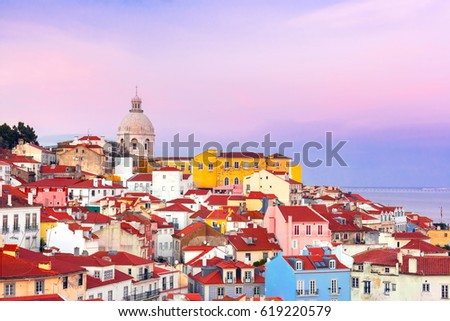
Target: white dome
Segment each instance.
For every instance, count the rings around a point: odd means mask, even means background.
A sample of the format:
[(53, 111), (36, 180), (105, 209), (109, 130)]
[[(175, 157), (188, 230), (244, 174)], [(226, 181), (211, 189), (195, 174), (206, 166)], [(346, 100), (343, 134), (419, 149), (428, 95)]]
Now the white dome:
[(134, 112), (129, 112), (123, 119), (119, 126), (118, 133), (119, 135), (123, 134), (136, 135), (143, 135), (154, 136), (154, 129), (153, 125), (149, 119), (144, 113)]

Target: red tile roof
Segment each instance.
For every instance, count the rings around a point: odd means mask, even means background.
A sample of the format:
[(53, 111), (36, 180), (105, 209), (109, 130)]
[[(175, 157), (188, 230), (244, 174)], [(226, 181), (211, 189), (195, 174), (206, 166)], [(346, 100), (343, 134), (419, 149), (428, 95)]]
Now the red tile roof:
[(210, 259), (206, 259), (205, 265), (203, 265), (203, 260), (201, 259), (202, 257), (205, 253), (201, 253), (203, 254), (199, 254), (198, 256), (186, 263), (186, 265), (188, 265), (192, 267), (201, 267), (206, 266), (210, 267), (215, 266), (223, 260), (223, 259), (216, 256)]
[(114, 275), (114, 279), (103, 281), (102, 282), (100, 278), (95, 278), (89, 275), (87, 275), (87, 280), (86, 289), (92, 289), (98, 287), (126, 281), (134, 279), (133, 278), (133, 277), (120, 271), (116, 269)]
[(301, 260), (303, 264), (302, 270), (312, 270), (329, 269), (329, 260), (335, 260), (336, 264), (336, 269), (347, 269), (347, 267), (339, 261), (339, 259), (334, 255), (317, 255), (311, 254), (313, 255), (305, 255), (287, 256), (283, 256), (283, 258), (292, 269), (296, 270), (296, 261)]
[(177, 168), (173, 167), (162, 167), (158, 170), (155, 171), (175, 171), (180, 172), (181, 170)]
[[(179, 295), (182, 296), (179, 298), (185, 301), (202, 301), (201, 295), (198, 293), (184, 293)], [(174, 293), (170, 293), (167, 295), (167, 299), (170, 300), (174, 300)]]
[(198, 222), (191, 224), (174, 234), (178, 237), (183, 237), (190, 234), (191, 233), (197, 229), (202, 227), (207, 224), (203, 222)]
[(246, 199), (246, 197), (241, 195), (231, 195), (228, 199), (228, 200), (233, 201), (245, 201)]
[(417, 239), (413, 239), (408, 243), (404, 246), (403, 245), (402, 249), (411, 249), (420, 250), (420, 252), (427, 253), (447, 253), (448, 251), (444, 249), (431, 244), (422, 240)]
[(188, 190), (185, 194), (185, 196), (189, 196), (193, 195), (202, 196), (206, 195), (211, 192), (209, 191), (211, 190), (196, 190), (190, 189), (192, 190)]
[(369, 250), (358, 254), (353, 257), (354, 263), (358, 263), (363, 264), (361, 263), (368, 262), (376, 265), (391, 266), (395, 266), (398, 262), (397, 255), (401, 249), (375, 249), (373, 250)]
[(43, 165), (42, 167), (41, 165), (40, 172), (43, 174), (47, 174), (66, 173), (75, 173), (76, 168), (75, 166), (59, 165)]
[(281, 213), (286, 221), (287, 222), (290, 215), (293, 222), (329, 222), (310, 207), (302, 205), (300, 206), (279, 206), (278, 208)]
[[(224, 284), (221, 274), (219, 270), (217, 270), (203, 277), (201, 272), (195, 275), (190, 275), (191, 278), (200, 283), (205, 284), (211, 285), (218, 284)], [(265, 278), (258, 274), (255, 274), (254, 281), (253, 283), (260, 284), (265, 282)], [(242, 283), (241, 279), (237, 278), (236, 277), (236, 282), (232, 283), (235, 284), (242, 284)]]
[(138, 230), (128, 223), (126, 222), (121, 222), (121, 229), (126, 232), (132, 235), (137, 235), (138, 237), (142, 237), (145, 235), (141, 233), (140, 234), (139, 230)]
[(105, 267), (112, 266), (115, 264), (111, 262), (98, 257), (90, 256), (76, 256), (72, 254), (64, 253), (58, 253), (54, 255), (56, 259), (75, 265), (85, 267)]
[[(421, 257), (403, 256), (403, 263), (401, 267), (401, 273), (410, 274), (415, 274), (423, 276), (426, 275), (441, 275), (450, 276), (450, 256), (419, 256)], [(416, 260), (417, 264), (416, 273), (409, 272), (409, 265), (411, 262), (411, 260)]]
[(52, 179), (45, 179), (30, 183), (28, 183), (21, 186), (26, 187), (61, 187), (59, 188), (67, 187), (71, 187), (75, 185), (77, 183), (82, 182), (82, 180), (70, 178), (54, 178)]
[(65, 299), (58, 294), (38, 294), (40, 295), (21, 296), (0, 298), (0, 301), (65, 301)]
[(15, 163), (28, 163), (39, 164), (40, 162), (26, 156), (12, 154), (2, 158), (3, 161), (10, 164)]
[(90, 212), (86, 214), (86, 218), (83, 214), (80, 221), (83, 223), (88, 224), (107, 224), (111, 223), (112, 219), (109, 217), (105, 215), (98, 213), (92, 212)]
[(398, 233), (393, 233), (392, 236), (396, 239), (401, 240), (399, 239), (409, 240), (407, 239), (411, 240), (415, 239), (428, 240), (431, 238), (419, 232), (396, 232)]
[(158, 209), (154, 211), (165, 212), (184, 212), (193, 213), (194, 211), (181, 204), (176, 203), (167, 207)]
[(223, 206), (227, 205), (227, 201), (230, 196), (226, 194), (212, 194), (214, 195), (210, 195), (205, 201), (209, 206)]
[(102, 258), (102, 259), (109, 258), (113, 264), (120, 265), (118, 266), (127, 265), (125, 266), (131, 265), (133, 266), (150, 264), (154, 261), (147, 259), (125, 252), (121, 251), (100, 251), (95, 253), (91, 256), (95, 257)]
[(193, 199), (187, 198), (176, 198), (178, 199), (174, 199), (166, 202), (169, 204), (176, 204), (174, 203), (183, 204), (197, 204)]
[(207, 207), (201, 206), (200, 210), (199, 210), (191, 215), (190, 218), (191, 219), (199, 218), (206, 219), (206, 218), (209, 214), (211, 211), (206, 208)]
[(73, 217), (66, 212), (60, 211), (56, 211), (52, 208), (47, 207), (45, 208), (41, 208), (41, 219), (44, 218), (44, 219), (48, 218), (50, 219), (54, 219), (58, 221), (75, 221), (74, 217)]
[(88, 135), (90, 136), (83, 136), (77, 140), (83, 141), (86, 140), (97, 141), (101, 141), (102, 139), (100, 137), (96, 136), (92, 136)]
[(257, 227), (259, 228), (245, 228), (241, 229), (237, 235), (228, 235), (227, 237), (229, 241), (232, 245), (238, 251), (262, 251), (266, 250), (271, 251), (279, 251), (281, 250), (280, 246), (277, 242), (274, 233), (268, 233), (266, 228)]
[(128, 182), (142, 181), (149, 182), (153, 180), (153, 176), (152, 173), (139, 173), (129, 179)]

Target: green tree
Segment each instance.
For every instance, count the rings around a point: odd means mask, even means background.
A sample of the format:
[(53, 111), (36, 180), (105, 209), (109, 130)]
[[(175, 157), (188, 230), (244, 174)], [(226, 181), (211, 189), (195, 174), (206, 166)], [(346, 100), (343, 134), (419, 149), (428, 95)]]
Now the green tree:
[(4, 123), (3, 125), (0, 125), (0, 148), (6, 148), (11, 149), (17, 145), (19, 139), (22, 138), (26, 142), (35, 144), (39, 145), (38, 141), (38, 137), (36, 134), (34, 129), (28, 125), (26, 125), (22, 122), (18, 122), (17, 126), (15, 125), (11, 128), (8, 124)]

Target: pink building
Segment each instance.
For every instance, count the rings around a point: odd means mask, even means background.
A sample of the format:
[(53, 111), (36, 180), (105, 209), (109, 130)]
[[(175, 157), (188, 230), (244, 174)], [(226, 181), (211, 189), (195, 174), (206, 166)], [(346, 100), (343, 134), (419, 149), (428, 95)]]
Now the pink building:
[(315, 210), (308, 206), (270, 206), (267, 211), (264, 218), (264, 227), (268, 229), (268, 233), (275, 233), (276, 236), (283, 251), (284, 255), (299, 255), (302, 249), (307, 245), (319, 245), (323, 242), (331, 242), (331, 233), (329, 227), (329, 222)]

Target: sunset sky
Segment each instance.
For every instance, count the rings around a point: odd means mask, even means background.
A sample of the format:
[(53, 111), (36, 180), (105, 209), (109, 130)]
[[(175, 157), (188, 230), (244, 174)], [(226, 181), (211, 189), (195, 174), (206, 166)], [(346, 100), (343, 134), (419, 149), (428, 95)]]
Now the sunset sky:
[[(304, 143), (315, 140), (324, 144), (326, 131), (331, 131), (335, 140), (348, 140), (340, 153), (349, 166), (304, 168), (304, 183), (309, 184), (332, 184), (343, 186), (450, 186), (450, 1), (430, 0), (393, 0), (191, 1), (20, 1), (0, 0), (0, 123), (16, 124), (20, 120), (34, 127), (42, 145), (52, 144), (61, 139), (89, 133), (114, 139), (121, 120), (128, 111), (137, 86), (144, 110), (155, 126), (157, 154), (163, 141), (171, 141), (176, 132), (185, 138), (192, 132), (200, 142), (262, 141), (265, 134), (270, 133), (276, 142), (292, 141), (296, 147), (292, 152), (299, 152)], [(313, 155), (323, 158), (323, 151)]]

